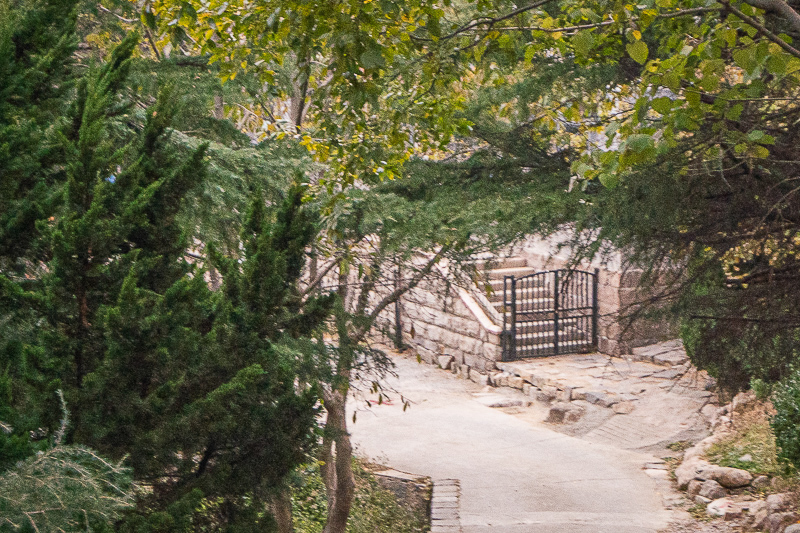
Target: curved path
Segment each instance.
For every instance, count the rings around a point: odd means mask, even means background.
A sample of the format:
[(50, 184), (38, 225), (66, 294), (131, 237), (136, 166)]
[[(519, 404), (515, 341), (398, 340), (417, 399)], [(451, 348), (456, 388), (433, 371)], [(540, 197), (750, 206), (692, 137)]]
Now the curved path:
[(465, 533), (552, 533), (631, 533), (654, 532), (665, 527), (672, 516), (663, 506), (655, 482), (641, 469), (651, 456), (574, 438), (479, 403), (471, 394), (480, 391), (479, 386), (431, 366), (417, 363), (414, 358), (395, 356), (398, 378), (390, 380), (390, 385), (412, 402), (412, 406), (404, 412), (399, 401), (360, 410), (351, 431), (358, 453), (397, 469), (430, 476), (434, 479), (455, 478), (461, 483), (461, 525)]

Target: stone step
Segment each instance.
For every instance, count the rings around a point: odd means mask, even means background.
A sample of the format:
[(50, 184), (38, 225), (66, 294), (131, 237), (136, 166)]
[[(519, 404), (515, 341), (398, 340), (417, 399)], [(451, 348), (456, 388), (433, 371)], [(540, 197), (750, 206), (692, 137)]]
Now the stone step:
[[(549, 287), (539, 286), (525, 291), (530, 296), (536, 296), (540, 297), (547, 296), (549, 292)], [(503, 297), (503, 290), (502, 286), (497, 290), (493, 290), (488, 297), (491, 303), (497, 302), (502, 303)]]
[(527, 260), (522, 257), (507, 257), (505, 258), (496, 258), (489, 260), (481, 260), (475, 261), (475, 267), (479, 270), (489, 270), (511, 268), (523, 268), (527, 267)]
[(528, 267), (515, 267), (511, 268), (506, 268), (494, 269), (488, 272), (488, 275), (491, 280), (500, 280), (502, 288), (502, 280), (507, 276), (521, 277), (536, 273), (536, 269)]
[[(517, 343), (517, 357), (524, 357), (526, 352), (542, 352), (554, 350), (554, 343), (549, 343), (523, 344)], [(559, 338), (559, 350), (562, 355), (570, 353), (569, 349), (575, 349), (575, 353), (580, 353), (587, 343), (587, 340), (578, 340), (562, 341)], [(534, 348), (533, 350), (525, 349), (527, 348)]]
[[(547, 345), (551, 345), (554, 335), (554, 330), (540, 332), (517, 334), (516, 340), (517, 346), (543, 345), (543, 341), (547, 341)], [(589, 341), (589, 334), (577, 329), (570, 331), (559, 331), (559, 338), (560, 344), (572, 342), (583, 343)]]
[[(546, 297), (532, 298), (516, 298), (517, 313), (546, 312), (552, 312), (554, 308), (553, 305), (554, 299), (551, 297), (544, 296)], [(494, 302), (494, 306), (499, 310), (503, 305), (503, 301)]]

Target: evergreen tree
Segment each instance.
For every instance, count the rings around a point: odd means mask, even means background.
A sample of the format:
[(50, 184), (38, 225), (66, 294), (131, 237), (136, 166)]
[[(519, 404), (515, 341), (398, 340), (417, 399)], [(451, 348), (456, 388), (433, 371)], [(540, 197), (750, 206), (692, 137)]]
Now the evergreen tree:
[[(40, 428), (43, 435), (59, 426), (54, 391), (62, 387), (75, 416), (67, 442), (87, 444), (117, 460), (127, 456), (135, 480), (144, 488), (136, 509), (120, 527), (130, 531), (191, 531), (203, 527), (239, 531), (270, 527), (265, 500), (290, 470), (303, 461), (315, 438), (317, 393), (314, 354), (319, 350), (309, 336), (318, 329), (331, 307), (331, 298), (304, 298), (297, 287), (307, 247), (314, 235), (314, 222), (302, 204), (303, 189), (293, 189), (279, 209), (268, 210), (264, 196), (255, 195), (236, 255), (229, 258), (209, 247), (205, 266), (215, 265), (224, 282), (216, 293), (206, 284), (204, 266), (187, 260), (193, 232), (182, 224), (186, 198), (204, 179), (207, 164), (204, 145), (188, 151), (172, 142), (170, 125), (176, 113), (175, 96), (167, 87), (141, 120), (126, 99), (126, 80), (137, 38), (132, 35), (114, 50), (109, 60), (80, 76), (72, 91), (55, 75), (31, 67), (31, 72), (43, 74), (42, 87), (62, 86), (51, 105), (67, 117), (40, 131), (31, 125), (29, 143), (7, 151), (2, 183), (13, 195), (4, 196), (2, 241), (6, 244), (0, 261), (0, 328), (13, 333), (0, 341), (1, 470), (34, 451), (26, 432)], [(23, 89), (11, 87), (4, 94), (4, 102), (31, 101)], [(12, 136), (14, 119), (3, 116), (3, 135)], [(32, 14), (31, 29), (45, 28)], [(12, 20), (29, 16), (23, 9)], [(71, 42), (68, 27), (62, 42)]]

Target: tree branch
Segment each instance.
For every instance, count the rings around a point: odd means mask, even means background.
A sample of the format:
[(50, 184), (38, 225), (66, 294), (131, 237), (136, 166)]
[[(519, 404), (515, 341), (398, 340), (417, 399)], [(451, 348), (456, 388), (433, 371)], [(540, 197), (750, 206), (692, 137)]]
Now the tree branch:
[(357, 343), (361, 342), (375, 320), (380, 313), (390, 304), (396, 301), (400, 296), (416, 287), (431, 271), (449, 249), (452, 248), (452, 244), (445, 244), (437, 253), (428, 260), (424, 267), (416, 272), (406, 285), (398, 287), (382, 299), (371, 312), (362, 326), (356, 330), (351, 338), (352, 343)]
[[(729, 0), (718, 0), (732, 13), (761, 32), (765, 36), (770, 40), (780, 46), (785, 50), (796, 57), (800, 58), (800, 51), (790, 45), (768, 29), (756, 19), (745, 14), (742, 11), (731, 5)], [(762, 0), (751, 0), (747, 2), (754, 6), (754, 2), (758, 2)], [(771, 0), (764, 0), (765, 2), (769, 2)]]
[(759, 9), (761, 9), (768, 13), (774, 13), (790, 24), (795, 30), (800, 32), (800, 14), (783, 0), (743, 0), (748, 4)]

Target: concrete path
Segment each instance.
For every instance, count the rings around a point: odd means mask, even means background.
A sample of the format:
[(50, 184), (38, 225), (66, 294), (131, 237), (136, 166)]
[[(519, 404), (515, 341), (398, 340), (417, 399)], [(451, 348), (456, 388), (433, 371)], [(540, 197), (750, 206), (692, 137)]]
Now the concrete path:
[[(357, 453), (400, 470), (431, 476), (434, 480), (452, 478), (460, 480), (461, 490), (460, 513), (464, 533), (556, 533), (633, 533), (654, 532), (665, 527), (673, 515), (663, 507), (661, 490), (669, 484), (649, 477), (642, 468), (652, 456), (562, 434), (518, 416), (482, 405), (472, 394), (482, 391), (480, 386), (428, 365), (418, 364), (414, 358), (397, 356), (395, 360), (399, 377), (388, 382), (414, 404), (404, 412), (400, 400), (364, 409), (364, 398), (351, 403), (359, 408), (357, 422), (350, 426)], [(495, 390), (502, 394), (512, 394), (516, 391)]]

